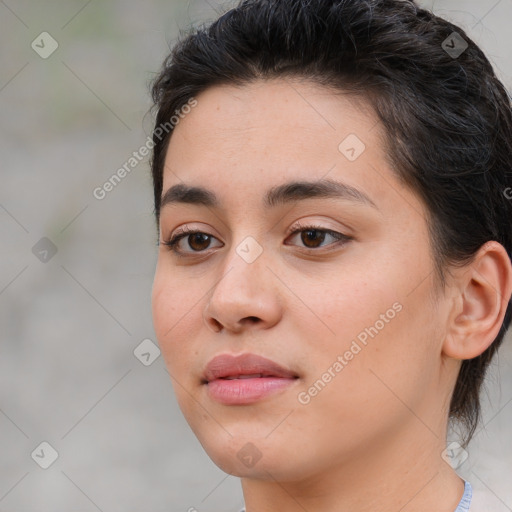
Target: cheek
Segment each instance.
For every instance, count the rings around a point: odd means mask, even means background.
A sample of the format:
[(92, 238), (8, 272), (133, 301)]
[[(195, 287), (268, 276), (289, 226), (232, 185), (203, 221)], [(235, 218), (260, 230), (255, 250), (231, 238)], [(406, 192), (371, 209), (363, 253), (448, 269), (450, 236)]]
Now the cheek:
[[(337, 336), (320, 356), (317, 350), (310, 349), (310, 370), (303, 389), (307, 395), (302, 395), (291, 425), (297, 437), (304, 430), (311, 432), (322, 432), (324, 441), (318, 443), (317, 450), (322, 451), (327, 458), (336, 445), (340, 457), (350, 449), (379, 440), (384, 435), (391, 435), (409, 422), (417, 421), (411, 411), (416, 411), (421, 416), (426, 391), (435, 385), (435, 370), (436, 360), (432, 352), (427, 327), (421, 329), (423, 321), (408, 311), (408, 304), (404, 304), (402, 310), (377, 333), (368, 334), (366, 345), (350, 334)], [(338, 439), (341, 433), (344, 441), (334, 443), (332, 439)], [(340, 332), (345, 328), (340, 321)]]
[[(309, 386), (320, 380), (326, 380), (333, 393), (325, 393), (320, 382), (323, 398), (317, 401), (319, 405), (325, 400), (326, 408), (331, 400), (356, 411), (364, 402), (371, 402), (373, 407), (382, 410), (381, 404), (389, 400), (400, 403), (388, 388), (395, 389), (406, 400), (417, 400), (424, 387), (434, 376), (438, 361), (436, 349), (438, 343), (436, 329), (441, 320), (437, 317), (428, 297), (432, 284), (428, 277), (431, 270), (428, 256), (404, 254), (399, 258), (391, 247), (388, 260), (383, 256), (386, 251), (381, 251), (380, 257), (350, 266), (350, 272), (329, 272), (329, 276), (294, 280), (296, 294), (307, 299), (308, 308), (316, 313), (316, 318), (309, 314), (295, 315), (295, 322), (300, 323), (299, 331), (304, 333), (303, 360), (308, 371), (305, 385)], [(337, 376), (331, 379), (327, 373), (329, 369)]]
[(176, 371), (187, 366), (182, 363), (189, 360), (193, 352), (195, 335), (193, 331), (193, 325), (198, 329), (202, 326), (197, 293), (189, 286), (185, 286), (172, 277), (157, 268), (152, 289), (152, 313), (154, 329), (165, 361), (170, 371)]
[(294, 293), (302, 300), (294, 313), (293, 322), (302, 323), (301, 331), (310, 333), (303, 340), (310, 343), (316, 354), (342, 352), (349, 349), (352, 340), (358, 339), (364, 343), (376, 329), (379, 334), (386, 332), (391, 324), (395, 323), (403, 313), (397, 311), (403, 308), (403, 297), (397, 291), (397, 284), (389, 274), (383, 279), (383, 272), (370, 273), (368, 266), (357, 267), (352, 265), (349, 272), (344, 272), (342, 268), (334, 269), (323, 276), (315, 275), (309, 277), (293, 275)]
[(183, 414), (187, 420), (202, 412), (195, 410), (195, 402), (190, 400), (190, 392), (197, 387), (196, 377), (189, 370), (194, 367), (200, 349), (195, 341), (198, 337), (197, 331), (202, 325), (197, 293), (188, 286), (178, 283), (175, 276), (170, 277), (168, 272), (156, 271), (152, 291), (152, 312), (154, 329), (165, 364), (170, 376), (176, 399)]
[(176, 300), (176, 291), (173, 291), (170, 280), (165, 278), (162, 273), (157, 271), (155, 275), (152, 291), (152, 315), (155, 332), (160, 343), (164, 344), (173, 326), (179, 317), (180, 309), (180, 302)]

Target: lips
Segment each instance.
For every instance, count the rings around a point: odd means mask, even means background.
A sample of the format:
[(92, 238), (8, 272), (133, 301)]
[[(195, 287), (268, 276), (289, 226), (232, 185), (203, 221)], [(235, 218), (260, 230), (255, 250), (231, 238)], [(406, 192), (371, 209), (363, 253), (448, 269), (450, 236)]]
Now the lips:
[(255, 354), (247, 353), (236, 356), (225, 354), (214, 357), (206, 366), (203, 376), (203, 383), (207, 383), (219, 379), (227, 379), (225, 380), (260, 378), (269, 377), (289, 379), (299, 378), (294, 372), (286, 368), (271, 360)]
[(227, 354), (217, 356), (210, 361), (204, 370), (203, 382), (208, 397), (212, 400), (227, 406), (249, 405), (258, 403), (262, 400), (284, 392), (296, 383), (299, 378), (294, 372), (269, 359), (253, 354), (248, 353), (236, 356)]

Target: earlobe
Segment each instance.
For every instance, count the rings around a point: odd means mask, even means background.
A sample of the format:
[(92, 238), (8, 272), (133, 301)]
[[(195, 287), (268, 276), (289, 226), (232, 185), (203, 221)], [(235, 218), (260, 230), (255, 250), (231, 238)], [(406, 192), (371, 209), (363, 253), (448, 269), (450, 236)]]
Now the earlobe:
[(450, 317), (447, 329), (447, 334), (443, 347), (443, 352), (446, 356), (462, 360), (475, 358), (484, 352), (492, 343), (499, 333), (512, 292), (512, 267), (509, 256), (503, 246), (497, 242), (491, 241), (482, 246), (472, 262), (457, 272), (456, 285), (458, 292)]

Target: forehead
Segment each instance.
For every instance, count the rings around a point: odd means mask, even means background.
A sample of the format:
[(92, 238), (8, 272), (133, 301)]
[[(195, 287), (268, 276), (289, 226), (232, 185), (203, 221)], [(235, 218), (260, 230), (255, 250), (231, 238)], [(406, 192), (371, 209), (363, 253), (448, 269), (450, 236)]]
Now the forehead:
[(402, 187), (389, 166), (383, 143), (381, 126), (373, 112), (363, 101), (355, 101), (353, 97), (310, 83), (282, 79), (257, 82), (242, 86), (218, 86), (207, 89), (196, 98), (198, 104), (180, 120), (171, 137), (166, 157), (163, 192), (173, 185), (184, 183), (214, 190), (220, 199), (235, 205), (237, 195), (238, 207), (258, 196), (259, 203), (269, 188), (291, 181), (307, 181), (325, 179), (338, 180), (364, 191), (377, 204), (386, 200), (386, 195), (396, 195), (396, 189)]
[[(381, 145), (377, 120), (371, 109), (361, 101), (340, 92), (336, 93), (329, 89), (307, 82), (274, 79), (265, 81), (259, 81), (238, 87), (229, 85), (211, 87), (197, 97), (197, 106), (182, 118), (174, 130), (170, 143), (169, 151), (178, 144), (202, 150), (177, 156), (197, 160), (211, 158), (214, 154), (218, 158), (227, 159), (233, 156), (238, 157), (243, 153), (259, 156), (258, 160), (273, 160), (293, 155), (298, 159), (313, 157), (317, 159), (323, 154), (329, 159), (340, 157), (339, 144), (350, 134), (356, 135), (369, 148)], [(223, 150), (222, 154), (215, 149), (220, 146)]]

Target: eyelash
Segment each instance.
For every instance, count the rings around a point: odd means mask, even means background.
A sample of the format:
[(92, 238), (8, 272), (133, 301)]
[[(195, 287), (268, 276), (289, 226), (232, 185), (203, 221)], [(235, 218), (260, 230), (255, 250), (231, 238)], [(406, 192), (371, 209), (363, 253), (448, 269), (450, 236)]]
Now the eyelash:
[[(343, 245), (354, 238), (332, 230), (326, 229), (321, 226), (311, 224), (305, 225), (297, 224), (294, 230), (287, 235), (287, 238), (304, 231), (317, 231), (328, 234), (338, 241), (328, 244), (336, 246)], [(185, 253), (177, 249), (177, 246), (181, 239), (194, 234), (203, 234), (209, 237), (216, 238), (200, 230), (189, 229), (187, 226), (179, 229), (175, 235), (171, 239), (162, 241), (162, 244), (166, 246), (177, 256), (181, 258), (192, 257), (190, 253)], [(309, 251), (317, 251), (322, 248), (311, 248), (303, 247), (302, 249)], [(192, 254), (201, 254), (207, 252), (207, 249), (203, 251), (193, 251)]]

